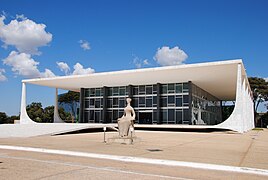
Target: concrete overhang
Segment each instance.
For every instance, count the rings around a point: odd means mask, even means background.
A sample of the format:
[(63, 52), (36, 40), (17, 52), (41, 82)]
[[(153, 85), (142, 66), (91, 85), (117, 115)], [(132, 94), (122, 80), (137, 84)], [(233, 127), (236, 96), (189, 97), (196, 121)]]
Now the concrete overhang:
[(222, 100), (234, 100), (236, 95), (237, 64), (242, 64), (242, 76), (247, 76), (241, 59), (236, 60), (232, 60), (213, 62), (193, 64), (187, 64), (172, 66), (151, 68), (106, 72), (96, 73), (85, 75), (62, 76), (49, 78), (43, 78), (23, 80), (22, 82), (32, 84), (74, 91), (80, 92), (80, 88), (90, 88), (107, 86), (108, 87), (116, 86), (139, 85), (162, 83), (174, 83), (191, 81), (198, 86), (207, 91), (216, 97)]

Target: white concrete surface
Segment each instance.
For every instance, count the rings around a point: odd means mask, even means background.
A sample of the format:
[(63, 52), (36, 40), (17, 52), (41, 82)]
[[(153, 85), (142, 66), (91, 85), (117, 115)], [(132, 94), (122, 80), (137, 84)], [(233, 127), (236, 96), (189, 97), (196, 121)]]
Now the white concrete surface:
[(160, 159), (144, 158), (140, 157), (126, 156), (113, 155), (105, 154), (89, 153), (85, 152), (71, 151), (52, 149), (39, 148), (27, 147), (18, 146), (0, 145), (0, 149), (16, 150), (21, 151), (36, 152), (41, 153), (52, 154), (63, 155), (79, 157), (91, 158), (104, 159), (118, 161), (134, 163), (139, 163), (157, 165), (165, 166), (186, 167), (199, 169), (210, 170), (225, 171), (229, 172), (242, 173), (260, 175), (264, 176), (268, 176), (268, 170), (264, 169), (251, 168), (247, 167), (232, 166), (213, 164), (203, 163), (191, 162), (179, 161)]
[(35, 123), (33, 124), (1, 124), (0, 127), (0, 138), (21, 137), (29, 137), (47, 135), (54, 135), (69, 132), (86, 129), (102, 128), (105, 127), (113, 129), (116, 126), (113, 124), (79, 124), (59, 123)]

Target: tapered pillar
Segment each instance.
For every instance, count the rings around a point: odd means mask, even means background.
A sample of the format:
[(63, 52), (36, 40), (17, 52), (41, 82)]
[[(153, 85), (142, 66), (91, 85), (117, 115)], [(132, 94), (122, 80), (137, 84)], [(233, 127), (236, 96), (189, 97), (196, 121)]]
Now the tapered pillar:
[(20, 117), (20, 124), (30, 124), (37, 123), (35, 122), (31, 119), (30, 118), (27, 113), (26, 108), (26, 83), (23, 82), (22, 85), (22, 91), (21, 102)]
[(54, 113), (54, 123), (65, 123), (60, 117), (58, 111), (58, 90), (56, 87), (55, 94), (55, 98)]

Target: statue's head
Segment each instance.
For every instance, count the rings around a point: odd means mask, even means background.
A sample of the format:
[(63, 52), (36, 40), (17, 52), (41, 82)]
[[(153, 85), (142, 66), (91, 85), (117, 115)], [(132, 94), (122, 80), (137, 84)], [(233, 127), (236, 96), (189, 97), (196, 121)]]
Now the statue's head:
[(126, 100), (128, 104), (131, 102), (131, 98), (127, 98)]

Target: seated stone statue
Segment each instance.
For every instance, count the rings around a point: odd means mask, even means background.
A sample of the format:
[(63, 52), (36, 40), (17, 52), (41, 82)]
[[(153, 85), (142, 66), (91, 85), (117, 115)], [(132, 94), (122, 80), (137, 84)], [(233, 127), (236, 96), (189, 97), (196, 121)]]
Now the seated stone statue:
[(122, 137), (126, 137), (130, 135), (129, 131), (131, 126), (134, 130), (135, 113), (134, 109), (132, 108), (130, 104), (131, 100), (132, 99), (128, 98), (125, 100), (127, 101), (127, 105), (124, 110), (124, 115), (120, 118), (118, 118), (117, 123), (118, 121), (119, 136)]

